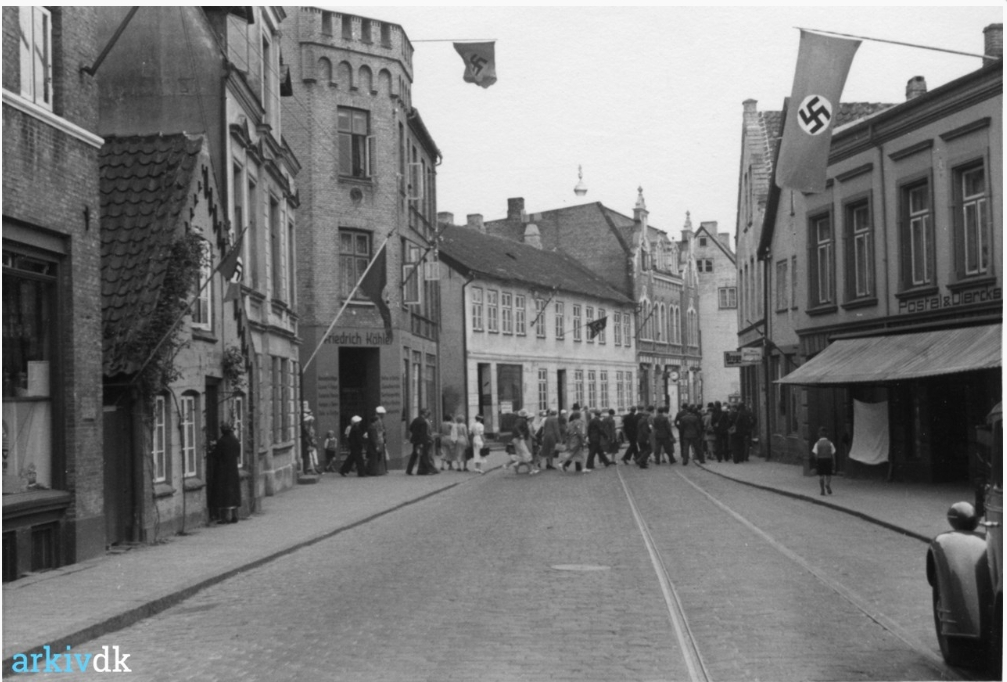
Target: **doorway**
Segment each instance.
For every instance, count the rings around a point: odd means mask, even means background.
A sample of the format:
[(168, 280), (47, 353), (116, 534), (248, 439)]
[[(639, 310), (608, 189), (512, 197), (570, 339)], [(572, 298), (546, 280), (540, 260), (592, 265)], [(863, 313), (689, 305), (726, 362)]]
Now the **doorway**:
[(134, 515), (133, 498), (132, 427), (131, 411), (128, 406), (121, 404), (103, 406), (104, 473), (104, 507), (106, 534), (106, 546), (118, 544), (132, 540)]
[(366, 425), (380, 402), (380, 350), (375, 348), (340, 347), (339, 352), (339, 425), (340, 433), (344, 433), (353, 416), (360, 416)]
[(557, 409), (560, 410), (566, 409), (567, 401), (566, 383), (567, 371), (564, 369), (557, 369)]

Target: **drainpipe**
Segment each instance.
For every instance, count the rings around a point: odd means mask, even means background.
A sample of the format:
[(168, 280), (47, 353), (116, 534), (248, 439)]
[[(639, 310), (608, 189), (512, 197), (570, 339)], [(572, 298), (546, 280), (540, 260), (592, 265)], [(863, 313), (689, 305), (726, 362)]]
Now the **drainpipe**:
[(474, 421), (474, 415), (470, 417), (469, 413), (468, 392), (468, 375), (467, 332), (468, 327), (466, 318), (467, 308), (465, 294), (466, 287), (475, 279), (471, 272), (465, 276), (466, 280), (461, 287), (462, 329), (461, 337), (462, 341), (463, 369), (463, 395), (465, 402), (466, 423), (468, 424)]
[(763, 358), (764, 380), (766, 389), (765, 400), (765, 458), (768, 462), (771, 458), (772, 447), (771, 442), (772, 437), (771, 430), (771, 410), (772, 404), (771, 397), (772, 393), (771, 386), (770, 363), (771, 337), (771, 322), (770, 307), (771, 274), (770, 259), (767, 253), (762, 255), (765, 272), (764, 277), (763, 304), (765, 332), (763, 343)]

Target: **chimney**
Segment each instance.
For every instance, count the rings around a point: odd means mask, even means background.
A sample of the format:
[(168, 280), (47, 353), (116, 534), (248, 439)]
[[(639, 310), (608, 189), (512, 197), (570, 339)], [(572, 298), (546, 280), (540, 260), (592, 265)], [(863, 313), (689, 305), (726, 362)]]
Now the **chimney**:
[(521, 220), (524, 214), (524, 198), (510, 198), (508, 201), (507, 219), (514, 219)]
[(984, 65), (991, 63), (996, 60), (1002, 59), (1003, 23), (991, 24), (984, 29), (984, 54), (989, 56), (989, 59), (984, 59)]
[(713, 235), (717, 235), (717, 221), (701, 221), (701, 228), (705, 229), (708, 234)]
[(906, 92), (906, 100), (912, 100), (927, 93), (927, 87), (925, 79), (923, 76), (915, 76), (907, 81)]
[(482, 214), (467, 214), (467, 227), (474, 229), (485, 234), (485, 228)]
[(743, 121), (746, 123), (753, 121), (758, 114), (757, 107), (757, 99), (748, 99), (743, 102)]
[(725, 247), (730, 251), (731, 249), (731, 236), (729, 232), (718, 233), (718, 241)]
[(524, 243), (532, 246), (541, 250), (542, 249), (541, 236), (538, 227), (533, 223), (528, 223), (525, 228), (523, 239)]
[(454, 217), (453, 213), (449, 212), (437, 212), (437, 220), (438, 224), (454, 225)]

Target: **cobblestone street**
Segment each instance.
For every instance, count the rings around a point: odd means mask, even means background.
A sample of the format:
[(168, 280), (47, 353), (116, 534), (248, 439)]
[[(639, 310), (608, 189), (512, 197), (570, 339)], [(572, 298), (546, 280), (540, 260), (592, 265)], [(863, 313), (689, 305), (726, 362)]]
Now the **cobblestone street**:
[(652, 564), (620, 479), (634, 498), (680, 601), (708, 680), (953, 679), (955, 673), (939, 663), (930, 617), (929, 591), (921, 573), (922, 543), (837, 512), (735, 484), (698, 468), (678, 466), (642, 471), (629, 466), (581, 475), (548, 472), (532, 477), (496, 472), (400, 511), (377, 519), (210, 588), (174, 608), (127, 629), (73, 646), (76, 653), (114, 645), (127, 654), (133, 679), (209, 680), (682, 680), (691, 678)]

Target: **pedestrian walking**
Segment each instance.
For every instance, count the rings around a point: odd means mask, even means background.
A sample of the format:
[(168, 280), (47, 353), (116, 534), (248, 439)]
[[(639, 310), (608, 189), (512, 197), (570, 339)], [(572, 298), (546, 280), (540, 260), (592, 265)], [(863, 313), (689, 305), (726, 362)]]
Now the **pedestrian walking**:
[(461, 471), (468, 471), (468, 460), (466, 456), (466, 451), (470, 446), (470, 442), (468, 434), (468, 430), (465, 424), (464, 416), (458, 414), (455, 420), (455, 439), (454, 443), (455, 451), (455, 460), (458, 464)]
[(489, 448), (485, 446), (485, 429), (482, 416), (477, 414), (470, 426), (469, 431), (473, 452), (472, 462), (473, 468), (481, 474), (485, 473), (484, 466), (486, 457), (489, 453)]
[(614, 464), (619, 451), (619, 444), (617, 436), (617, 431), (615, 419), (615, 410), (610, 408), (603, 417), (603, 424), (604, 428), (603, 432), (604, 440), (603, 447), (607, 455), (612, 455), (612, 461)]
[(714, 420), (713, 420), (716, 444), (715, 449), (718, 462), (730, 460), (729, 437), (729, 417), (728, 412), (724, 410), (721, 403), (718, 401), (714, 403)]
[(307, 461), (305, 464), (305, 473), (310, 473), (318, 476), (322, 473), (319, 466), (317, 451), (317, 439), (314, 424), (314, 416), (309, 412), (303, 417), (302, 428), (302, 434), (307, 452)]
[(220, 426), (221, 435), (209, 453), (207, 467), (211, 473), (207, 499), (208, 507), (215, 511), (218, 523), (238, 523), (238, 510), (241, 505), (241, 494), (239, 466), (241, 446), (230, 424), (225, 423)]
[(327, 431), (325, 440), (323, 444), (326, 460), (324, 471), (331, 473), (337, 473), (336, 463), (338, 454), (338, 440), (333, 430)]
[(749, 460), (752, 436), (755, 424), (755, 419), (754, 415), (744, 402), (738, 404), (738, 414), (736, 422), (736, 428), (741, 441), (739, 445), (741, 449), (741, 461), (746, 462)]
[(683, 461), (686, 461), (685, 444), (685, 439), (682, 432), (681, 421), (682, 417), (690, 411), (690, 404), (686, 403), (680, 407), (679, 412), (677, 412), (673, 421), (675, 427), (679, 433), (679, 442), (682, 443), (683, 453)]
[(589, 451), (586, 467), (586, 470), (590, 471), (594, 469), (596, 455), (600, 462), (606, 467), (610, 466), (613, 462), (609, 460), (604, 450), (605, 440), (604, 431), (605, 427), (602, 421), (600, 410), (596, 409), (591, 412), (592, 416), (587, 428), (587, 432)]
[(653, 430), (647, 409), (642, 408), (637, 417), (637, 441), (639, 452), (636, 458), (637, 465), (642, 469), (647, 469), (651, 451), (651, 442)]
[(387, 474), (387, 456), (385, 430), (383, 419), (383, 412), (376, 412), (372, 417), (367, 430), (367, 473), (371, 476), (378, 476)]
[(814, 462), (819, 478), (821, 495), (832, 494), (831, 484), (831, 480), (835, 464), (835, 447), (831, 441), (827, 438), (827, 431), (825, 427), (820, 427), (818, 432), (819, 438), (812, 449), (812, 453), (814, 457)]
[(700, 417), (691, 408), (684, 413), (679, 421), (679, 427), (682, 438), (682, 457), (683, 465), (688, 465), (691, 450), (693, 456), (697, 462), (705, 463), (705, 457), (703, 456), (702, 445), (703, 426)]
[(433, 439), (431, 425), (429, 421), (429, 409), (423, 408), (420, 413), (410, 424), (410, 441), (412, 445), (412, 452), (407, 464), (406, 475), (412, 475), (415, 466), (417, 475), (433, 475), (439, 472), (430, 459), (430, 450), (433, 444)]
[(360, 416), (356, 415), (351, 417), (351, 422), (347, 432), (347, 443), (349, 450), (349, 455), (344, 461), (339, 471), (340, 475), (344, 477), (350, 472), (351, 468), (355, 467), (359, 478), (367, 475), (367, 468), (363, 456), (366, 437), (366, 433)]
[(586, 430), (584, 422), (581, 418), (580, 411), (571, 411), (567, 425), (566, 438), (566, 455), (560, 464), (559, 470), (566, 473), (568, 464), (573, 463), (578, 470), (588, 473), (587, 469), (582, 468), (584, 461), (584, 447), (586, 436)]
[(628, 444), (627, 449), (623, 455), (621, 460), (623, 464), (628, 464), (639, 455), (639, 450), (637, 440), (637, 406), (631, 406), (628, 413), (623, 416), (623, 433)]
[(743, 434), (739, 432), (739, 422), (740, 418), (737, 406), (732, 405), (727, 417), (728, 429), (729, 446), (733, 463), (739, 463), (743, 461), (744, 438)]
[(654, 439), (655, 443), (654, 458), (655, 464), (660, 464), (662, 460), (662, 452), (667, 453), (667, 460), (669, 465), (677, 462), (674, 453), (676, 440), (672, 432), (672, 426), (671, 421), (668, 415), (670, 408), (662, 406), (659, 410), (654, 420)]
[(539, 469), (532, 464), (532, 455), (530, 447), (531, 435), (531, 431), (529, 421), (529, 413), (524, 408), (518, 412), (518, 418), (512, 433), (512, 441), (515, 452), (511, 456), (511, 460), (505, 466), (506, 469), (512, 466), (528, 465), (530, 469), (529, 473), (534, 474), (539, 473)]
[(457, 430), (456, 424), (450, 415), (445, 415), (441, 425), (438, 441), (438, 450), (440, 462), (439, 470), (454, 470), (454, 466), (456, 459), (456, 452)]
[(562, 441), (562, 435), (558, 416), (556, 410), (550, 410), (542, 425), (541, 453), (545, 460), (547, 469), (555, 469), (554, 462), (556, 455), (556, 448)]

